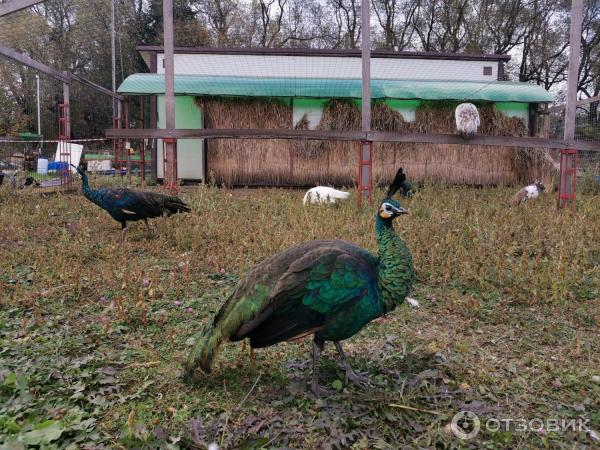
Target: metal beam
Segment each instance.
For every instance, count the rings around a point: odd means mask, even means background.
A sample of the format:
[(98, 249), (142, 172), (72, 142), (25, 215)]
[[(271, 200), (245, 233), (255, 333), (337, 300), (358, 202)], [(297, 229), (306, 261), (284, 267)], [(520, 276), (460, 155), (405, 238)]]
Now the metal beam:
[(0, 17), (22, 10), (43, 2), (44, 0), (10, 0), (0, 4)]
[(64, 83), (71, 83), (71, 76), (67, 73), (46, 65), (33, 59), (26, 55), (19, 53), (12, 49), (0, 43), (0, 55), (2, 55), (17, 62), (25, 65), (43, 73)]
[(76, 81), (93, 89), (103, 94), (119, 99), (123, 99), (122, 95), (113, 93), (112, 91), (101, 86), (81, 76), (57, 69), (37, 61), (26, 55), (18, 52), (0, 43), (0, 54), (16, 62), (27, 66), (44, 74), (64, 83), (71, 83), (72, 81)]
[(71, 73), (69, 75), (73, 81), (76, 81), (101, 93), (119, 100), (123, 100), (124, 97), (121, 95), (113, 92), (109, 89), (103, 87), (85, 78), (75, 74)]
[[(373, 131), (366, 133), (358, 131), (300, 130), (272, 129), (177, 129), (173, 130), (159, 129), (107, 129), (106, 138), (141, 139), (160, 139), (164, 138), (187, 139), (290, 139), (306, 140), (361, 141), (368, 141), (394, 143), (418, 143), (461, 145), (492, 146), (518, 148), (531, 148), (560, 149), (565, 147), (565, 141), (558, 139), (547, 139), (531, 137), (477, 136), (467, 140), (452, 134), (432, 134), (387, 132)], [(599, 141), (576, 141), (571, 147), (580, 150), (593, 150), (598, 149)]]

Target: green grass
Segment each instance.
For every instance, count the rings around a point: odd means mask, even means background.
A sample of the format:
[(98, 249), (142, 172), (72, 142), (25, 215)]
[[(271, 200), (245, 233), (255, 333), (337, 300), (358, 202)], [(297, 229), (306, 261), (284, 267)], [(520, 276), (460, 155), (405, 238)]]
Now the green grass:
[(214, 314), (245, 271), (264, 258), (291, 245), (312, 239), (337, 238), (349, 240), (376, 251), (373, 233), (374, 206), (359, 211), (354, 200), (328, 207), (301, 207), (302, 192), (283, 190), (224, 190), (202, 187), (182, 192), (194, 211), (189, 214), (154, 220), (158, 236), (148, 240), (143, 224), (131, 225), (125, 244), (115, 245), (120, 227), (106, 213), (78, 195), (39, 196), (0, 189), (0, 448), (204, 448), (214, 440), (229, 448), (570, 448), (592, 448), (596, 444), (586, 432), (481, 431), (475, 440), (460, 441), (448, 429), (453, 415), (463, 409), (474, 410), (484, 422), (490, 418), (586, 418), (590, 429), (600, 432), (600, 385), (591, 378), (600, 374), (598, 339), (600, 327), (600, 196), (580, 197), (575, 212), (555, 210), (553, 194), (518, 208), (507, 207), (512, 188), (476, 189), (428, 186), (409, 202), (412, 215), (398, 219), (397, 227), (412, 251), (419, 280), (413, 295), (422, 303), (418, 310), (404, 306), (374, 322), (345, 344), (354, 366), (382, 384), (367, 391), (344, 385), (342, 372), (332, 348), (327, 346), (321, 367), (321, 382), (335, 392), (321, 401), (311, 398), (306, 389), (310, 343), (283, 344), (257, 352), (257, 370), (251, 369), (240, 344), (226, 344), (212, 374), (193, 386), (181, 381), (181, 368), (195, 335)]

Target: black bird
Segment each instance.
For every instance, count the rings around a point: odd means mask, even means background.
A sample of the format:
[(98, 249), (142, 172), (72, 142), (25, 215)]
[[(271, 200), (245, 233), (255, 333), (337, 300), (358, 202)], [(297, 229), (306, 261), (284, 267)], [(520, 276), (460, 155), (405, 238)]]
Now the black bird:
[(127, 221), (133, 221), (144, 220), (149, 233), (152, 234), (147, 219), (158, 217), (164, 215), (168, 216), (177, 213), (190, 211), (190, 207), (178, 197), (152, 192), (136, 191), (126, 188), (112, 188), (90, 189), (87, 174), (80, 168), (74, 166), (82, 179), (82, 192), (86, 198), (107, 211), (113, 219), (121, 223), (120, 242), (123, 242), (127, 228)]

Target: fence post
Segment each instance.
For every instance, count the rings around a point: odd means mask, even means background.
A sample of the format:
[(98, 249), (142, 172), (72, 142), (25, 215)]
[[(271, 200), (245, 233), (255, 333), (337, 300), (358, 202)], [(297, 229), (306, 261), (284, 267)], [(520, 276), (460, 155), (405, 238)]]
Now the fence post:
[[(361, 9), (362, 29), (361, 33), (362, 63), (362, 131), (366, 136), (371, 128), (371, 97), (370, 74), (370, 4), (369, 0), (362, 0)], [(364, 141), (359, 143), (359, 167), (358, 196), (358, 204), (361, 208), (363, 197), (365, 197), (371, 202), (372, 184), (372, 172), (373, 142)]]
[[(579, 73), (583, 10), (582, 0), (572, 0), (570, 23), (570, 43), (568, 77), (568, 86), (564, 122), (564, 140), (569, 147), (574, 143), (575, 137), (575, 125), (577, 101), (577, 92)], [(569, 205), (574, 205), (575, 201), (575, 193), (577, 170), (577, 150), (569, 149), (564, 149), (561, 153), (560, 177), (557, 204), (558, 208), (562, 208)]]

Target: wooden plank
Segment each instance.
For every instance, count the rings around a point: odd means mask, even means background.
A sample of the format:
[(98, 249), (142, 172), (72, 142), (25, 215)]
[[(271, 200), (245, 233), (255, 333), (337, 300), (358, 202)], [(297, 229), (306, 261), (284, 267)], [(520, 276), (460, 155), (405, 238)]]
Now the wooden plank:
[(576, 110), (578, 81), (580, 61), (581, 34), (583, 15), (583, 0), (572, 0), (570, 32), (570, 41), (567, 94), (564, 122), (564, 141), (569, 142), (574, 141), (575, 135), (575, 126)]
[(68, 72), (64, 72), (44, 64), (33, 59), (26, 55), (19, 53), (12, 49), (0, 43), (0, 55), (2, 55), (17, 62), (32, 68), (47, 75), (64, 83), (71, 83), (71, 78)]
[[(588, 104), (600, 101), (600, 94), (599, 96), (595, 96), (577, 101), (576, 105), (579, 107)], [(550, 107), (545, 111), (549, 112), (556, 112), (565, 110), (566, 106), (566, 104), (560, 104), (562, 105), (558, 105)]]
[(173, 130), (159, 129), (131, 129), (127, 130), (119, 129), (109, 129), (105, 131), (108, 138), (141, 139), (141, 138), (154, 139), (173, 138), (177, 139), (196, 138), (208, 139), (217, 138), (248, 139), (288, 139), (321, 140), (356, 141), (361, 141), (366, 139), (366, 134), (359, 131), (352, 132), (342, 131), (298, 130), (276, 129), (177, 129)]
[(22, 10), (43, 2), (45, 0), (10, 0), (0, 3), (0, 17)]
[[(452, 134), (430, 134), (386, 132), (373, 131), (366, 133), (358, 131), (300, 130), (272, 129), (178, 129), (174, 130), (156, 129), (110, 129), (106, 131), (106, 138), (140, 139), (144, 138), (149, 139), (174, 138), (179, 139), (195, 138), (208, 139), (286, 139), (309, 140), (354, 141), (358, 142), (369, 140), (377, 142), (402, 143), (420, 143), (461, 145), (494, 146), (521, 148), (537, 148), (556, 149), (565, 148), (566, 144), (563, 140), (557, 140), (529, 137), (477, 136), (467, 140)], [(571, 144), (571, 148), (582, 150), (600, 150), (600, 142), (594, 141), (576, 141)]]

